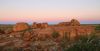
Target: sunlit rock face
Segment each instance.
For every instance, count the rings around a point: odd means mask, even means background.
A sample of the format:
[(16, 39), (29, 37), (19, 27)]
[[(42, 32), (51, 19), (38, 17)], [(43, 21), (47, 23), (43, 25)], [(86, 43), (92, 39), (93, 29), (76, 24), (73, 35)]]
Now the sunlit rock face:
[(36, 34), (36, 38), (39, 39), (46, 40), (44, 39), (51, 38), (51, 35), (53, 31), (53, 29), (51, 28), (39, 29), (40, 28), (32, 30), (34, 31), (34, 34)]
[(24, 32), (23, 36), (23, 40), (26, 41), (30, 41), (33, 36), (33, 33), (29, 31), (25, 31), (27, 32)]
[(94, 27), (90, 26), (61, 26), (57, 27), (53, 27), (55, 31), (56, 30), (60, 35), (60, 38), (63, 38), (64, 36), (68, 36), (66, 37), (70, 40), (74, 40), (77, 39), (81, 36), (87, 36), (91, 34), (93, 31), (94, 33)]
[[(94, 30), (95, 29), (91, 26), (81, 26), (79, 21), (74, 19), (73, 19), (69, 22), (62, 22), (56, 25), (55, 27), (55, 25), (51, 26), (53, 25), (48, 25), (48, 23), (33, 23), (32, 28), (31, 26), (32, 30), (31, 32), (28, 30), (26, 29), (29, 29), (30, 28), (28, 24), (26, 23), (18, 23), (14, 26), (13, 31), (17, 32), (15, 31), (19, 31), (26, 30), (28, 31), (24, 32), (23, 37), (24, 40), (26, 41), (30, 41), (30, 39), (34, 39), (35, 37), (35, 40), (40, 39), (45, 40), (43, 39), (50, 38), (52, 37), (52, 33), (55, 31), (59, 33), (60, 37), (59, 35), (59, 38), (64, 38), (62, 37), (67, 36), (68, 39), (71, 40), (79, 38), (81, 36), (86, 36), (91, 34)], [(19, 33), (17, 37), (20, 37)], [(31, 33), (32, 31), (34, 33)]]
[(29, 29), (30, 27), (27, 23), (21, 22), (17, 23), (16, 24), (13, 28), (13, 31), (21, 31)]
[(48, 23), (42, 23), (41, 25), (43, 28), (47, 28), (48, 27)]
[(48, 27), (48, 23), (33, 23), (32, 28), (47, 28)]
[(69, 22), (62, 22), (57, 25), (59, 26), (80, 26), (80, 22), (78, 20), (74, 19), (73, 19)]
[(37, 27), (37, 23), (35, 22), (31, 25), (33, 26), (31, 27), (36, 29)]
[(69, 26), (70, 24), (70, 22), (62, 22), (57, 25), (59, 26)]
[(81, 36), (87, 36), (94, 32), (94, 27), (92, 26), (84, 26), (80, 25), (80, 22), (78, 20), (74, 19), (73, 19), (69, 22), (62, 22), (56, 25), (57, 26), (51, 26), (58, 32), (59, 32), (61, 38), (65, 36), (66, 35), (67, 36), (69, 40), (77, 39)]

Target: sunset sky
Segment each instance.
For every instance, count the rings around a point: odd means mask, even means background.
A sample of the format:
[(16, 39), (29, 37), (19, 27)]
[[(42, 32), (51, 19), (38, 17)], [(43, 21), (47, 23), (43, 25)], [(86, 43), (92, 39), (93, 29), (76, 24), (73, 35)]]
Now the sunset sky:
[(71, 19), (75, 19), (79, 20), (82, 24), (100, 24), (100, 0), (0, 0), (0, 24), (13, 24), (17, 22), (26, 22), (30, 23), (35, 22), (48, 22), (50, 24), (54, 24), (60, 22), (70, 21)]

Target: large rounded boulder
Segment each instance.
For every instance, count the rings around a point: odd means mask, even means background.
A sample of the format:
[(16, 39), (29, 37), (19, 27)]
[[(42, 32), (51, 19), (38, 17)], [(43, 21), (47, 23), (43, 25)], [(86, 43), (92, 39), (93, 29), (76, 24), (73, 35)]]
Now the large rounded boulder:
[(72, 19), (70, 23), (71, 26), (80, 26), (80, 22), (78, 20), (74, 19)]
[(21, 31), (29, 29), (30, 27), (27, 23), (21, 22), (17, 23), (16, 24), (13, 28), (13, 31)]

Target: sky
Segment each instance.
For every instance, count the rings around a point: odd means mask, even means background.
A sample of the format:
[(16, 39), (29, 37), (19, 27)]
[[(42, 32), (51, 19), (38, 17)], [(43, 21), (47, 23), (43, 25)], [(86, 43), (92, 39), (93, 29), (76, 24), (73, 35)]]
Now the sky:
[(32, 24), (30, 23), (37, 22), (48, 22), (50, 24), (55, 24), (61, 22), (67, 22), (71, 20), (71, 19), (75, 19), (79, 20), (81, 24), (100, 24), (100, 0), (0, 0), (0, 24), (14, 24), (18, 22), (26, 22)]

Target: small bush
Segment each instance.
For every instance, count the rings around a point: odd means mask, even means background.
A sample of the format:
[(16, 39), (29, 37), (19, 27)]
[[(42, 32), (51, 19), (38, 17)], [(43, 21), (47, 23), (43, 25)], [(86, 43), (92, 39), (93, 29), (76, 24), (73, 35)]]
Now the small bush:
[(60, 36), (58, 32), (57, 33), (56, 31), (52, 33), (52, 37), (55, 38), (59, 37)]
[(63, 36), (61, 40), (60, 45), (62, 49), (62, 51), (65, 51), (70, 42), (69, 40), (68, 33), (66, 31), (63, 35)]
[(99, 25), (97, 26), (96, 26), (95, 30), (100, 30), (100, 25)]
[(90, 35), (92, 36), (86, 37), (85, 36), (80, 38), (80, 40), (79, 40), (67, 49), (66, 51), (100, 51), (100, 38), (99, 38), (94, 35)]

